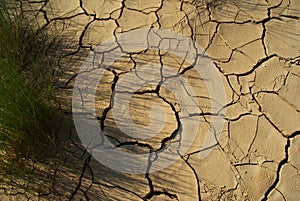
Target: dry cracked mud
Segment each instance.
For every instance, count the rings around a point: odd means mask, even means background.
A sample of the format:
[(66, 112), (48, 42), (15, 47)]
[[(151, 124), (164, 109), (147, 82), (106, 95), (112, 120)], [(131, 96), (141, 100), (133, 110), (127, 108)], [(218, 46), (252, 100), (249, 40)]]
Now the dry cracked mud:
[[(119, 34), (145, 28), (170, 30), (196, 42), (202, 49), (198, 56), (206, 55), (220, 82), (213, 90), (223, 87), (225, 101), (221, 103), (211, 97), (212, 91), (207, 85), (207, 75), (198, 73), (193, 64), (171, 52), (148, 48), (135, 52), (124, 51), (122, 56), (106, 69), (98, 83), (95, 101), (96, 118), (102, 130), (116, 149), (134, 153), (149, 154), (149, 159), (145, 165), (146, 174), (133, 174), (120, 172), (97, 161), (83, 146), (78, 136), (70, 113), (66, 114), (58, 136), (60, 143), (55, 155), (40, 162), (31, 161), (33, 172), (28, 182), (12, 181), (7, 185), (1, 187), (1, 200), (172, 200), (227, 200), (249, 200), (294, 201), (300, 200), (300, 39), (300, 2), (296, 0), (153, 0), (70, 0), (66, 1), (52, 0), (22, 0), (21, 5), (24, 10), (38, 18), (40, 29), (55, 30), (68, 39), (68, 46), (58, 63), (65, 70), (59, 84), (59, 96), (62, 105), (67, 111), (71, 111), (72, 95), (74, 84), (84, 60), (92, 51), (96, 52), (99, 45)], [(145, 129), (134, 138), (121, 130), (115, 119), (126, 115), (115, 111), (125, 111), (124, 107), (129, 107), (131, 123)], [(168, 147), (173, 147), (169, 151), (177, 155), (176, 161), (169, 166), (156, 171), (150, 170)], [(178, 83), (179, 78), (186, 81), (193, 90), (189, 95), (197, 107), (184, 107), (186, 98), (173, 92), (182, 88)], [(193, 142), (183, 153), (180, 146), (189, 137), (193, 120), (197, 121)], [(135, 91), (127, 102), (121, 103), (132, 86), (138, 85), (141, 80), (146, 84)], [(215, 117), (221, 118), (224, 123), (219, 131), (210, 123)], [(205, 135), (213, 135), (208, 147), (200, 147), (205, 141)], [(150, 155), (157, 152), (156, 159), (152, 160)], [(155, 136), (149, 137), (151, 132), (157, 132)], [(153, 69), (142, 70), (147, 65)], [(30, 190), (32, 186), (36, 188), (35, 192)], [(109, 56), (110, 49), (104, 54)], [(165, 123), (160, 129), (161, 122)], [(122, 125), (130, 124), (126, 121)], [(172, 42), (172, 38), (166, 42)]]

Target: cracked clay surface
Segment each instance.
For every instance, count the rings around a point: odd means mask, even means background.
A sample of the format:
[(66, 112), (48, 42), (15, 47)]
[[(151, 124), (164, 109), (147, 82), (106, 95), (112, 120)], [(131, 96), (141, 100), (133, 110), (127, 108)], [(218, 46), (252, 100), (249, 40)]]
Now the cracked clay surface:
[[(197, 120), (196, 136), (191, 146), (182, 154), (178, 149), (171, 150), (178, 155), (178, 159), (171, 165), (158, 171), (141, 174), (129, 174), (110, 169), (93, 158), (85, 149), (79, 139), (70, 114), (66, 114), (58, 136), (60, 143), (54, 157), (47, 159), (42, 163), (32, 162), (33, 173), (29, 179), (33, 184), (11, 181), (6, 185), (1, 187), (1, 200), (131, 200), (176, 200), (185, 201), (246, 200), (295, 201), (300, 200), (300, 39), (300, 2), (296, 0), (167, 0), (74, 0), (62, 1), (56, 0), (24, 1), (20, 5), (30, 15), (34, 14), (39, 20), (40, 29), (56, 30), (71, 42), (57, 63), (65, 70), (59, 84), (59, 98), (63, 107), (70, 111), (72, 91), (76, 77), (85, 57), (99, 45), (118, 34), (144, 28), (154, 28), (171, 30), (195, 41), (204, 51), (200, 53), (208, 56), (217, 71), (225, 91), (225, 102), (214, 104), (205, 81), (205, 75), (199, 75), (190, 63), (171, 53), (149, 49), (132, 53), (126, 53), (106, 69), (98, 84), (95, 101), (96, 117), (100, 127), (117, 149), (138, 153), (149, 153), (162, 152), (173, 143), (183, 143), (186, 133), (178, 134), (188, 116)], [(114, 119), (113, 109), (125, 106), (115, 100), (126, 95), (126, 90), (120, 86), (130, 73), (143, 80), (143, 76), (158, 78), (158, 83), (145, 85), (136, 90), (129, 102), (130, 117), (134, 125), (146, 127), (153, 123), (153, 132), (157, 131), (157, 126), (164, 118), (164, 125), (156, 135), (150, 138), (132, 138), (120, 130)], [(177, 75), (185, 79), (193, 89), (194, 95), (190, 94), (198, 107), (184, 111), (175, 94), (164, 86), (167, 82), (174, 83)], [(203, 150), (201, 145), (205, 139), (206, 132), (216, 136), (211, 144), (209, 154), (203, 158), (199, 157)], [(210, 124), (213, 116), (220, 116), (225, 122), (221, 131), (216, 133)], [(145, 73), (141, 67), (148, 64), (155, 64), (158, 68)], [(150, 158), (144, 168), (149, 170), (156, 162)], [(215, 113), (210, 112), (213, 105), (219, 105), (221, 109)], [(36, 186), (37, 192), (28, 191), (26, 185)], [(166, 70), (167, 66), (177, 74), (171, 74)], [(160, 106), (156, 111), (153, 106)], [(157, 115), (151, 116), (151, 111)], [(147, 131), (140, 135), (147, 135)]]

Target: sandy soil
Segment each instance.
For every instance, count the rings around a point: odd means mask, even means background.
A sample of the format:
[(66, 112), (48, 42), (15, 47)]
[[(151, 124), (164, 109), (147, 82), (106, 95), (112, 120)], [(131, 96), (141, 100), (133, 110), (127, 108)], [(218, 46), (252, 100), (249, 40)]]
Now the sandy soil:
[[(124, 44), (124, 54), (106, 69), (101, 77), (94, 76), (99, 82), (96, 87), (95, 112), (98, 125), (119, 153), (133, 153), (132, 161), (103, 154), (102, 161), (98, 160), (97, 148), (90, 156), (79, 137), (85, 133), (79, 134), (75, 127), (70, 114), (65, 117), (59, 135), (60, 146), (54, 157), (46, 158), (44, 162), (33, 162), (36, 170), (31, 179), (39, 188), (37, 193), (15, 187), (3, 187), (1, 191), (2, 200), (168, 200), (180, 200), (184, 201), (197, 200), (248, 200), (295, 201), (300, 200), (300, 159), (300, 69), (299, 65), (300, 59), (300, 3), (296, 0), (275, 0), (271, 1), (259, 0), (204, 0), (200, 1), (158, 0), (145, 1), (139, 0), (70, 0), (66, 1), (51, 0), (47, 1), (23, 1), (24, 10), (34, 11), (40, 22), (41, 29), (55, 30), (69, 42), (59, 62), (65, 72), (60, 84), (59, 95), (63, 106), (71, 112), (72, 94), (76, 78), (88, 71), (80, 71), (88, 55), (98, 51), (97, 47), (113, 37), (120, 34), (148, 28), (169, 30), (178, 33), (183, 37), (196, 42), (201, 49), (197, 56), (205, 62), (200, 63), (201, 73), (187, 58), (173, 54), (179, 49), (186, 53), (194, 49), (181, 49), (178, 37), (170, 38), (153, 34), (162, 38), (153, 40), (160, 43), (129, 54), (125, 51), (127, 46), (133, 47), (135, 41), (139, 41), (139, 34), (129, 40), (130, 44)], [(135, 174), (136, 162), (145, 155), (149, 158), (140, 166), (149, 172)], [(166, 41), (171, 48), (173, 43), (177, 44), (177, 50), (166, 51), (162, 44)], [(101, 58), (112, 56), (114, 51), (108, 49), (106, 55), (100, 51)], [(119, 167), (128, 167), (128, 173), (118, 171)], [(101, 63), (98, 57), (96, 69)], [(91, 137), (88, 130), (85, 137)], [(122, 42), (118, 42), (118, 47), (122, 46)], [(130, 163), (135, 165), (130, 169)], [(154, 152), (156, 157), (152, 159)]]

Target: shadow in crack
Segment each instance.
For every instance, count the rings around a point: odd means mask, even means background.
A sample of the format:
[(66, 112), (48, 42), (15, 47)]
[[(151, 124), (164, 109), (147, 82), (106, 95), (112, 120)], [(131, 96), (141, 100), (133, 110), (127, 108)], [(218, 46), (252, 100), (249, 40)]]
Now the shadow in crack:
[[(119, 198), (116, 192), (123, 191), (130, 201), (134, 197), (148, 199), (160, 195), (176, 198), (176, 193), (192, 198), (196, 198), (199, 186), (196, 175), (186, 162), (181, 158), (180, 147), (188, 148), (184, 144), (192, 145), (193, 139), (190, 132), (181, 133), (181, 121), (188, 121), (189, 115), (181, 116), (180, 112), (180, 104), (172, 92), (163, 89), (165, 80), (160, 82), (160, 66), (156, 74), (154, 66), (151, 71), (141, 72), (139, 68), (149, 62), (155, 61), (151, 53), (152, 59), (141, 56), (143, 58), (123, 57), (103, 72), (102, 77), (97, 76), (96, 69), (83, 71), (92, 73), (92, 77), (86, 76), (81, 82), (89, 81), (86, 86), (81, 86), (79, 104), (75, 114), (76, 118), (83, 118), (76, 125), (82, 142), (96, 160), (92, 160), (86, 165), (94, 178), (100, 178), (89, 188), (85, 187), (77, 188), (71, 196), (78, 196), (83, 193), (82, 188), (88, 190), (84, 193), (97, 191), (97, 186), (108, 189), (116, 189), (110, 190), (109, 197)], [(206, 100), (205, 93), (208, 97), (204, 80), (198, 77), (194, 71), (190, 70), (184, 73), (193, 84), (197, 83), (198, 89), (202, 87), (202, 91), (196, 91)], [(202, 116), (199, 121), (203, 126), (196, 135), (206, 131), (209, 127), (209, 122)], [(154, 82), (145, 82), (141, 85), (131, 77), (126, 77), (129, 73), (144, 81), (152, 77)], [(93, 90), (88, 90), (89, 82), (99, 84), (96, 93), (93, 97)], [(96, 103), (95, 108), (96, 117), (90, 111), (91, 101), (94, 97)], [(182, 90), (178, 97), (185, 96), (195, 98), (198, 103), (198, 97), (194, 97)], [(201, 145), (197, 144), (204, 139), (200, 137), (194, 146), (194, 150), (199, 150)], [(194, 128), (192, 123), (184, 126), (187, 131), (191, 127), (197, 132), (199, 127)], [(210, 108), (210, 103), (206, 102), (199, 106), (204, 109)], [(150, 171), (156, 165), (155, 172), (149, 174), (145, 171)], [(151, 111), (156, 105), (160, 106), (159, 110)], [(199, 104), (192, 108), (196, 113)], [(163, 124), (162, 128), (158, 130), (157, 124)], [(107, 139), (100, 132), (100, 128), (103, 130)], [(154, 128), (147, 127), (155, 122)], [(119, 171), (134, 173), (128, 175)], [(192, 115), (192, 121), (198, 121)], [(173, 66), (178, 70), (178, 64)], [(175, 191), (172, 186), (178, 186)], [(136, 126), (144, 127), (139, 130)], [(144, 77), (139, 74), (144, 72)], [(152, 175), (156, 179), (152, 181)], [(98, 66), (96, 62), (92, 65)], [(124, 86), (118, 89), (119, 85)], [(175, 71), (176, 76), (179, 71)], [(192, 107), (194, 103), (187, 107)], [(175, 145), (170, 149), (171, 145)]]
[[(196, 194), (198, 186), (197, 181), (193, 172), (180, 156), (175, 160), (171, 167), (162, 167), (159, 171), (148, 174), (135, 174), (123, 173), (116, 170), (121, 166), (125, 166), (130, 169), (130, 164), (128, 164), (128, 158), (119, 159), (117, 155), (113, 156), (108, 154), (105, 157), (105, 152), (102, 152), (103, 161), (99, 162), (92, 157), (86, 155), (89, 160), (84, 164), (83, 171), (86, 171), (77, 183), (77, 187), (73, 189), (72, 196), (73, 199), (78, 199), (87, 195), (91, 200), (95, 199), (108, 200), (112, 199), (117, 200), (145, 200), (155, 198), (155, 196), (162, 195), (167, 197), (176, 199), (177, 195), (183, 195), (187, 198), (196, 199), (198, 195)], [(120, 146), (117, 144), (123, 144), (118, 142), (116, 144), (116, 139), (111, 139), (112, 142), (118, 146), (115, 147), (106, 149), (119, 149), (125, 152), (135, 153), (132, 163), (136, 164), (135, 160), (141, 160), (137, 155), (144, 153), (149, 153), (149, 147), (145, 147), (142, 143), (138, 144), (132, 143), (124, 144)], [(144, 164), (138, 163), (138, 165), (143, 165), (145, 170), (152, 164), (156, 163), (156, 160), (151, 161), (146, 161)], [(109, 127), (104, 128), (110, 133), (117, 134), (121, 132), (118, 129)], [(107, 167), (107, 164), (111, 164), (116, 165), (112, 168)], [(134, 142), (135, 140), (131, 141), (129, 140), (126, 142)], [(92, 152), (97, 150), (96, 149), (91, 149)], [(118, 163), (113, 163), (116, 159)], [(60, 179), (62, 182), (64, 179)]]

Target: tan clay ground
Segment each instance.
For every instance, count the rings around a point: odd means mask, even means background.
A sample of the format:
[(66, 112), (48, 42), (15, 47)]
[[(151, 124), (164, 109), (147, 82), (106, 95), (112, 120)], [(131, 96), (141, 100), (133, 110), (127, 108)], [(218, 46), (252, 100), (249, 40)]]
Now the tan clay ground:
[[(119, 149), (125, 149), (141, 153), (149, 153), (149, 147), (155, 150), (159, 149), (165, 141), (184, 120), (184, 113), (175, 95), (163, 87), (157, 92), (156, 86), (150, 85), (139, 89), (139, 93), (132, 96), (129, 106), (132, 122), (140, 126), (148, 126), (151, 122), (149, 111), (153, 105), (158, 105), (165, 109), (165, 124), (160, 133), (149, 139), (138, 140), (139, 144), (120, 131), (113, 118), (111, 100), (115, 98), (112, 93), (124, 76), (133, 71), (138, 75), (143, 72), (141, 66), (153, 63), (164, 66), (168, 66), (179, 72), (189, 82), (195, 93), (193, 98), (199, 106), (192, 112), (188, 111), (188, 115), (194, 115), (199, 124), (194, 142), (185, 153), (178, 153), (179, 159), (170, 166), (159, 171), (145, 174), (127, 174), (110, 169), (93, 158), (84, 148), (78, 137), (70, 114), (65, 116), (59, 136), (60, 146), (54, 157), (47, 158), (43, 163), (32, 162), (36, 170), (29, 179), (33, 181), (38, 188), (38, 194), (15, 186), (1, 188), (1, 200), (124, 200), (175, 200), (186, 201), (201, 200), (205, 201), (212, 200), (241, 201), (246, 200), (295, 201), (300, 200), (300, 39), (300, 0), (198, 0), (196, 4), (190, 0), (65, 0), (31, 1), (22, 1), (24, 10), (34, 10), (40, 22), (41, 29), (55, 30), (69, 40), (59, 63), (66, 70), (60, 84), (59, 96), (63, 107), (70, 111), (72, 92), (77, 73), (87, 55), (99, 45), (119, 33), (150, 27), (172, 30), (196, 41), (213, 63), (224, 86), (226, 102), (220, 103), (222, 108), (217, 114), (211, 114), (212, 101), (205, 80), (205, 75), (201, 76), (185, 62), (171, 54), (150, 50), (139, 54), (125, 55), (112, 65), (99, 82), (96, 99), (96, 114), (104, 132)], [(221, 116), (225, 123), (221, 132), (211, 134), (217, 136), (207, 156), (203, 158), (199, 157), (203, 151), (201, 148), (207, 132), (211, 131), (210, 122), (213, 116)], [(160, 76), (165, 73), (153, 70), (148, 76)], [(175, 138), (165, 143), (174, 143)], [(150, 162), (144, 166), (152, 167)]]

